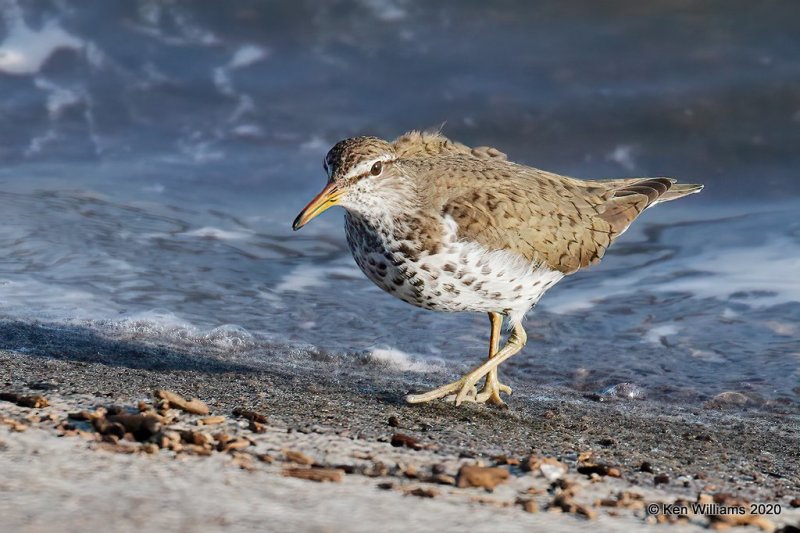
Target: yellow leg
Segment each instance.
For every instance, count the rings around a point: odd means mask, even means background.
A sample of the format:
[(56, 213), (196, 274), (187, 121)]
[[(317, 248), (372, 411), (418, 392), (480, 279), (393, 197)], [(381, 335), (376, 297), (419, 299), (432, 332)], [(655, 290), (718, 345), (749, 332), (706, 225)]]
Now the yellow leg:
[[(494, 368), (486, 375), (486, 381), (482, 390), (476, 395), (475, 400), (480, 403), (487, 402), (499, 406), (505, 404), (500, 396), (500, 391), (511, 395), (512, 389), (508, 386), (500, 383), (498, 376), (498, 369)], [(498, 313), (490, 312), (489, 316), (491, 324), (491, 331), (489, 353), (488, 359), (491, 360), (498, 352), (502, 326), (503, 317)]]
[[(477, 394), (475, 386), (480, 379), (496, 370), (500, 364), (520, 351), (524, 346), (527, 340), (527, 336), (521, 325), (515, 325), (505, 346), (481, 365), (477, 367), (460, 379), (456, 381), (425, 393), (406, 396), (406, 402), (411, 403), (422, 403), (456, 394), (454, 399), (457, 406), (465, 401), (486, 401), (492, 396), (482, 392)], [(495, 318), (492, 318), (493, 333), (491, 342), (495, 342), (494, 327)], [(496, 380), (496, 374), (494, 380), (499, 390), (503, 390)]]

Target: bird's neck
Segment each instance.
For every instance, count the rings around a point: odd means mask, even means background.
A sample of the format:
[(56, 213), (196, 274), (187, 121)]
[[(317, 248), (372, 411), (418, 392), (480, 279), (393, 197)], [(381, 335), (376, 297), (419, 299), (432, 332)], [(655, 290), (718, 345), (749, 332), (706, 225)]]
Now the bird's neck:
[(375, 227), (392, 228), (396, 225), (398, 220), (403, 220), (410, 213), (419, 208), (419, 200), (413, 185), (406, 180), (398, 178), (392, 178), (382, 181), (374, 180), (355, 188), (341, 204), (351, 215), (359, 218)]

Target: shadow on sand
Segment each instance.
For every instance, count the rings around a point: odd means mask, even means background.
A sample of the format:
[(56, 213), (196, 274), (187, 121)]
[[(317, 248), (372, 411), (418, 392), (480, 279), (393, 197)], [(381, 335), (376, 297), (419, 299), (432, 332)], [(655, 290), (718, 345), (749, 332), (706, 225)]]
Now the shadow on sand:
[(110, 338), (84, 327), (76, 326), (56, 326), (40, 323), (31, 323), (5, 320), (0, 322), (0, 350), (6, 350), (28, 356), (89, 363), (96, 363), (111, 366), (159, 371), (188, 370), (217, 373), (230, 372), (249, 372), (255, 370), (254, 366), (243, 363), (226, 360), (214, 356), (213, 350), (195, 351), (188, 348), (184, 351), (174, 346), (167, 346)]

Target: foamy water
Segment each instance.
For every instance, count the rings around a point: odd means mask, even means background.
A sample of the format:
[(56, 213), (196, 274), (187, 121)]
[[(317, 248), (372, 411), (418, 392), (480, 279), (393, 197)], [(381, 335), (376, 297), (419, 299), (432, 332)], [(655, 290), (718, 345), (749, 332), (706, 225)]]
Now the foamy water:
[[(438, 314), (413, 308), (383, 293), (360, 274), (345, 245), (341, 215), (333, 210), (295, 234), (289, 228), (293, 216), (324, 183), (321, 161), (330, 144), (342, 137), (363, 132), (391, 137), (411, 128), (445, 125), (445, 133), (470, 144), (496, 144), (516, 160), (586, 177), (669, 174), (708, 185), (702, 195), (651, 209), (610, 251), (601, 265), (566, 279), (549, 292), (527, 319), (530, 341), (523, 354), (503, 366), (503, 374), (519, 394), (533, 394), (544, 385), (629, 400), (702, 403), (724, 391), (742, 392), (757, 406), (797, 410), (800, 358), (800, 189), (795, 176), (800, 160), (797, 100), (772, 88), (796, 82), (797, 33), (776, 41), (761, 33), (704, 31), (715, 19), (654, 4), (635, 21), (591, 6), (535, 9), (520, 1), (512, 18), (504, 9), (452, 2), (434, 9), (424, 2), (361, 2), (362, 17), (320, 6), (192, 7), (154, 0), (125, 3), (0, 3), (0, 88), (4, 125), (0, 125), (0, 250), (0, 313), (6, 324), (37, 322), (49, 328), (88, 331), (134, 343), (168, 346), (272, 365), (363, 363), (365, 372), (430, 376), (433, 382), (465, 370), (485, 357), (489, 321), (484, 316)], [(734, 28), (757, 16), (778, 35), (785, 19), (776, 9), (739, 16), (711, 5), (695, 9), (721, 16)], [(639, 40), (651, 25), (673, 33), (668, 45), (653, 50)], [(463, 41), (462, 47), (440, 47), (440, 39), (458, 40), (478, 22), (492, 42)], [(628, 57), (600, 28), (617, 28)], [(25, 352), (33, 347), (10, 340), (1, 347)], [(581, 43), (565, 42), (563, 35), (583, 35)], [(424, 87), (403, 81), (424, 78)]]

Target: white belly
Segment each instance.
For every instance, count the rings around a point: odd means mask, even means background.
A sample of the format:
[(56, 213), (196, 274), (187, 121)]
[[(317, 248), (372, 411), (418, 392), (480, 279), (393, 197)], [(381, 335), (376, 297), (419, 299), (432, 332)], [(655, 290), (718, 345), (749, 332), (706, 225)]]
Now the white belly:
[(442, 311), (500, 312), (509, 316), (512, 322), (518, 322), (531, 307), (536, 304), (545, 292), (563, 277), (562, 273), (529, 261), (515, 253), (502, 250), (490, 251), (476, 243), (459, 241), (456, 234), (457, 226), (449, 217), (445, 221), (443, 245), (437, 254), (422, 255), (413, 262), (395, 250), (402, 244), (376, 231), (366, 239), (354, 239), (354, 226), (348, 221), (348, 240), (354, 257), (361, 270), (376, 284), (391, 294), (411, 304), (428, 309)]

